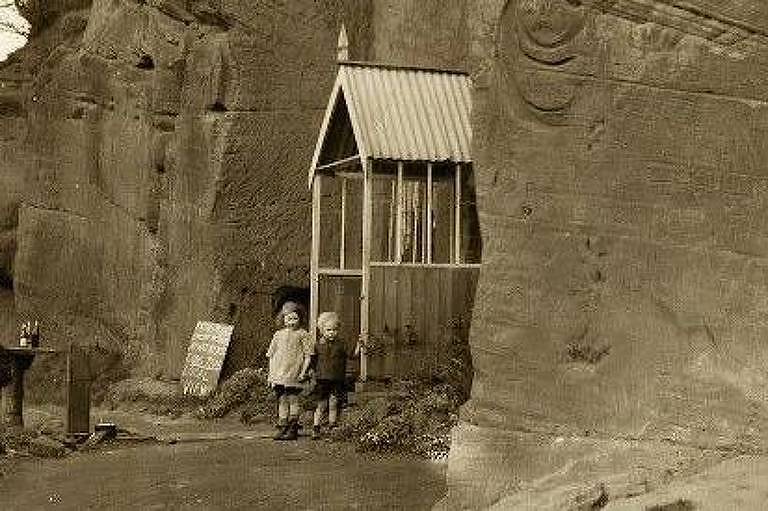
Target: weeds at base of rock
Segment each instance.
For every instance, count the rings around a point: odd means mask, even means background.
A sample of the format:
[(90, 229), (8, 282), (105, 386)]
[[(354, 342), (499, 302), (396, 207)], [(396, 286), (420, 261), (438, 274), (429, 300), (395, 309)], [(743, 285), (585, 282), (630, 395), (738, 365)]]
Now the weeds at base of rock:
[(140, 412), (177, 418), (187, 414), (192, 414), (204, 404), (205, 400), (194, 396), (184, 395), (180, 390), (178, 383), (171, 383), (146, 378), (142, 379), (129, 379), (121, 381), (111, 387), (102, 402), (103, 406), (112, 409), (122, 408), (135, 409)]
[(66, 446), (62, 435), (49, 434), (38, 431), (11, 429), (0, 432), (0, 458), (22, 458), (26, 457), (45, 458), (57, 458), (65, 456), (70, 452)]
[(445, 458), (450, 450), (450, 436), (451, 430), (458, 420), (458, 409), (464, 400), (455, 393), (450, 385), (445, 384), (433, 386), (401, 381), (397, 385), (408, 387), (408, 391), (404, 393), (394, 393), (390, 396), (377, 398), (355, 407), (346, 408), (343, 412), (340, 424), (332, 433), (330, 439), (337, 441), (352, 441), (359, 452), (416, 454), (421, 457), (436, 460)]
[(646, 511), (695, 511), (695, 505), (691, 501), (684, 499), (678, 499), (680, 500), (671, 503), (659, 505), (655, 505), (651, 507), (646, 508)]
[[(419, 377), (403, 378), (390, 382), (388, 393), (365, 401), (360, 395), (360, 404), (343, 407), (338, 426), (327, 433), (326, 440), (353, 443), (359, 452), (413, 454), (435, 460), (443, 459), (449, 453), (451, 429), (458, 421), (458, 409), (468, 398), (472, 380), (472, 366), (467, 343), (456, 337), (450, 343), (449, 356), (439, 365)], [(215, 392), (204, 400), (179, 395), (178, 385), (152, 381), (124, 381), (114, 386), (105, 402), (116, 406), (141, 406), (141, 410), (164, 415), (179, 416), (189, 413), (200, 419), (216, 419), (237, 413), (244, 424), (270, 423), (276, 420), (276, 399), (267, 381), (267, 370), (263, 368), (246, 368), (237, 372), (221, 383)], [(300, 398), (303, 426), (309, 429), (315, 404), (313, 396), (305, 393)]]

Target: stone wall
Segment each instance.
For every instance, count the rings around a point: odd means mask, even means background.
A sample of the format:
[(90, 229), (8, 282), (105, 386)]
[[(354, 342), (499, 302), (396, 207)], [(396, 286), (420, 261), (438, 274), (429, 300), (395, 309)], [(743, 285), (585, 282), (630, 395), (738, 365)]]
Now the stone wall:
[(762, 140), (768, 126), (768, 9), (763, 2), (680, 2), (685, 8), (654, 1), (485, 0), (471, 3), (472, 71), (475, 78), (474, 140), (484, 252), (472, 334), (475, 377), (471, 400), (455, 433), (450, 460), (448, 507), (515, 509), (595, 509), (612, 500), (648, 491), (733, 452), (756, 453), (768, 446), (768, 322), (766, 318), (768, 155)]

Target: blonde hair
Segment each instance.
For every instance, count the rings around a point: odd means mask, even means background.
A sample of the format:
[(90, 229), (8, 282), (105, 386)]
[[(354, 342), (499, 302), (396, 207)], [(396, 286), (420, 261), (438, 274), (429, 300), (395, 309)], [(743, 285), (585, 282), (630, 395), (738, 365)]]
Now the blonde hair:
[(318, 316), (317, 321), (317, 326), (320, 330), (330, 324), (340, 324), (339, 315), (335, 312), (323, 312)]

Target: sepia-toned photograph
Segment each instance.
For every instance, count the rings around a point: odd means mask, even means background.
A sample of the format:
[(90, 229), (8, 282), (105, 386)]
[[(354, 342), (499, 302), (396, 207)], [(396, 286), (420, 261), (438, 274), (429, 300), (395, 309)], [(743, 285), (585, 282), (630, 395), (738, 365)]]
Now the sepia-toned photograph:
[(0, 0), (0, 511), (291, 510), (768, 511), (768, 0)]

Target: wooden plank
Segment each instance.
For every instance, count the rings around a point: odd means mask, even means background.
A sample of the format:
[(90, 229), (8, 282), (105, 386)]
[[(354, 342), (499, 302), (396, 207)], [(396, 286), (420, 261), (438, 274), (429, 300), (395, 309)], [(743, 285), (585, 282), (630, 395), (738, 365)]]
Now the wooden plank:
[(397, 371), (400, 376), (405, 376), (413, 365), (412, 354), (414, 349), (418, 344), (418, 340), (420, 333), (420, 322), (421, 310), (416, 309), (414, 301), (413, 280), (415, 272), (413, 267), (401, 267), (397, 269), (399, 273), (398, 290), (398, 328), (401, 333), (398, 345), (399, 349)]
[(426, 292), (428, 297), (428, 309), (427, 316), (430, 320), (427, 322), (428, 334), (428, 352), (430, 356), (434, 354), (433, 348), (439, 344), (440, 328), (443, 319), (441, 316), (441, 295), (440, 276), (441, 269), (431, 268), (427, 278)]
[(450, 345), (454, 331), (453, 328), (459, 318), (454, 305), (454, 295), (453, 291), (454, 281), (460, 278), (458, 270), (451, 268), (435, 270), (440, 273), (441, 297), (440, 301), (442, 310), (441, 314), (442, 318), (442, 324), (439, 333), (439, 344), (438, 359), (444, 359), (446, 354), (450, 352)]
[(425, 290), (426, 275), (429, 270), (425, 268), (409, 268), (408, 270), (411, 276), (411, 310), (413, 311), (416, 334), (417, 344), (422, 345), (426, 340), (427, 331), (426, 330), (426, 315), (428, 312), (428, 296), (426, 288)]
[(86, 348), (72, 344), (68, 348), (66, 382), (67, 388), (66, 397), (67, 411), (65, 428), (67, 435), (88, 435), (90, 431), (90, 412), (92, 375), (90, 369), (89, 353)]
[(397, 327), (399, 334), (398, 342), (401, 347), (407, 347), (409, 343), (409, 332), (415, 331), (417, 327), (413, 306), (412, 277), (412, 270), (408, 267), (400, 267), (396, 269), (398, 273), (397, 292), (397, 300), (398, 304), (397, 317)]
[(233, 325), (199, 321), (196, 326), (190, 343), (184, 368), (181, 377), (182, 390), (185, 395), (191, 395), (199, 397), (206, 397), (216, 389), (223, 364), (231, 339), (234, 328)]
[[(369, 320), (369, 337), (375, 343), (381, 342), (384, 336), (385, 318), (385, 301), (384, 297), (386, 284), (384, 274), (385, 268), (371, 268), (370, 273), (370, 281)], [(375, 352), (371, 352), (367, 354), (367, 378), (375, 380), (381, 376), (381, 357)]]
[(340, 240), (339, 263), (339, 268), (345, 269), (346, 243), (346, 211), (347, 189), (347, 178), (341, 178), (341, 197)]
[(318, 275), (320, 251), (320, 239), (321, 235), (320, 228), (321, 182), (322, 176), (316, 176), (313, 181), (312, 208), (312, 232), (310, 270), (310, 308), (309, 329), (310, 335), (314, 341), (316, 335), (316, 323), (318, 312)]
[(448, 264), (434, 263), (430, 264), (414, 263), (416, 264), (408, 263), (403, 263), (399, 264), (381, 261), (372, 261), (370, 265), (376, 267), (399, 266), (417, 268), (447, 268), (470, 269), (480, 269), (482, 265), (480, 264), (469, 264), (465, 263), (456, 265), (457, 264)]
[(468, 338), (469, 328), (471, 325), (477, 281), (479, 274), (479, 268), (465, 269), (460, 272), (463, 277), (461, 285), (461, 289), (460, 306), (462, 311), (463, 323), (463, 329), (462, 334)]
[(454, 255), (453, 262), (457, 264), (461, 263), (462, 258), (461, 253), (462, 242), (461, 235), (461, 178), (462, 180), (461, 164), (457, 163), (455, 169), (455, 195), (454, 230)]
[(404, 166), (402, 161), (399, 161), (397, 165), (397, 177), (396, 190), (397, 197), (396, 228), (395, 251), (395, 256), (394, 261), (398, 264), (402, 262), (402, 249), (403, 231), (404, 199), (403, 178)]
[[(369, 314), (370, 270), (370, 248), (372, 229), (372, 187), (373, 185), (372, 174), (370, 167), (370, 160), (363, 160), (364, 171), (363, 198), (362, 225), (362, 253), (361, 264), (363, 273), (362, 278), (360, 308), (361, 337), (367, 341), (369, 333)], [(361, 372), (360, 377), (361, 381), (366, 381), (368, 376), (367, 357), (364, 350), (361, 354)]]
[(309, 174), (309, 185), (311, 186), (314, 179), (317, 165), (319, 161), (321, 151), (325, 144), (325, 140), (330, 124), (332, 115), (336, 108), (338, 98), (341, 91), (341, 78), (339, 74), (336, 79), (324, 113), (318, 138), (316, 142)]
[(456, 332), (462, 332), (469, 320), (467, 301), (467, 287), (469, 284), (469, 271), (457, 269), (453, 271), (452, 286), (452, 290), (451, 313), (453, 318), (457, 321), (456, 326), (461, 328)]
[(400, 335), (399, 320), (399, 303), (398, 288), (400, 279), (402, 275), (401, 269), (397, 267), (380, 268), (383, 270), (382, 277), (386, 282), (384, 287), (383, 304), (385, 310), (384, 319), (387, 331), (394, 336)]
[[(420, 262), (423, 264), (428, 264), (427, 255), (427, 232), (432, 230), (429, 227), (429, 212), (426, 205), (426, 197), (424, 197), (424, 203), (421, 208), (420, 213), (420, 244), (421, 248), (420, 253)], [(425, 195), (427, 189), (425, 184)]]
[(356, 172), (350, 172), (340, 171), (335, 173), (336, 178), (343, 178), (352, 181), (361, 182), (364, 178), (362, 173), (358, 171)]
[(471, 321), (472, 317), (472, 312), (474, 308), (476, 301), (477, 286), (480, 274), (480, 268), (468, 270), (466, 273), (468, 280), (465, 287), (466, 297), (464, 301), (466, 310), (468, 311), (468, 321)]
[(320, 268), (316, 271), (318, 275), (339, 276), (347, 276), (351, 277), (356, 276), (362, 276), (362, 271), (354, 269), (346, 269), (324, 268)]
[(432, 263), (432, 237), (433, 197), (433, 170), (432, 163), (428, 161), (427, 166), (426, 204), (426, 222), (423, 227), (426, 232), (426, 263)]
[(370, 318), (369, 325), (369, 330), (372, 336), (379, 336), (384, 332), (386, 323), (385, 315), (386, 305), (385, 295), (386, 279), (384, 274), (386, 270), (381, 267), (372, 267), (370, 271), (370, 290), (369, 313)]
[(400, 343), (399, 338), (402, 334), (399, 327), (399, 306), (398, 287), (401, 276), (401, 269), (396, 267), (381, 268), (384, 270), (383, 276), (386, 282), (384, 300), (386, 329), (389, 333), (387, 351), (385, 358), (385, 371), (387, 376), (395, 376), (395, 364), (397, 349)]
[(353, 353), (354, 349), (357, 344), (360, 333), (360, 310), (361, 278), (345, 278), (346, 294), (345, 310), (350, 311), (349, 315), (350, 327), (348, 330), (348, 341), (349, 354)]
[(345, 238), (345, 269), (362, 269), (361, 257), (362, 245), (362, 216), (364, 192), (364, 180), (347, 180), (347, 187), (346, 219)]
[(318, 173), (318, 171), (331, 170), (341, 166), (352, 164), (356, 164), (360, 159), (360, 155), (357, 154), (352, 156), (339, 160), (326, 164), (315, 167), (315, 173)]

